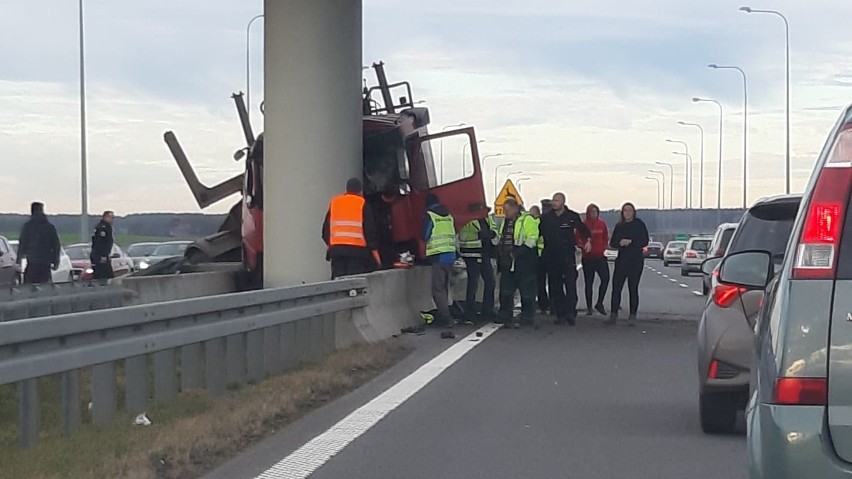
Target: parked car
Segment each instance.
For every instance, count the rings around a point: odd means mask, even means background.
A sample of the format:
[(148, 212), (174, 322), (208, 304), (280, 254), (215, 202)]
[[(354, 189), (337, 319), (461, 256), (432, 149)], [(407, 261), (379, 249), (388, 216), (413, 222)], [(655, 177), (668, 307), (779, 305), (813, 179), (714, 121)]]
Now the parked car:
[[(852, 477), (852, 423), (849, 419), (852, 408), (852, 288), (852, 215), (849, 211), (852, 192), (852, 107), (848, 107), (833, 131), (816, 164), (794, 224), (783, 267), (777, 274), (764, 278), (766, 297), (756, 323), (756, 353), (752, 378), (752, 396), (747, 408), (748, 439), (746, 445), (751, 479), (785, 479), (806, 477), (829, 479)], [(720, 278), (730, 286), (751, 291), (764, 291), (763, 285), (733, 271)]]
[(681, 261), (681, 276), (688, 276), (693, 272), (701, 272), (701, 265), (707, 257), (707, 253), (712, 242), (712, 237), (694, 237), (689, 239), (683, 253)]
[(613, 248), (607, 247), (604, 253), (604, 254), (608, 261), (613, 262), (617, 259), (618, 255), (618, 250)]
[(643, 250), (645, 258), (650, 258), (663, 259), (663, 247), (662, 243), (658, 242), (649, 242), (648, 246), (646, 246)]
[(687, 241), (670, 241), (666, 246), (663, 255), (664, 266), (667, 267), (673, 263), (681, 264), (683, 253), (687, 245)]
[(20, 270), (17, 266), (15, 249), (11, 245), (9, 241), (4, 237), (0, 236), (0, 286), (13, 286), (19, 284), (21, 280)]
[(149, 265), (148, 261), (154, 254), (157, 248), (162, 243), (152, 242), (147, 242), (143, 243), (137, 243), (128, 247), (127, 254), (130, 257), (134, 264), (134, 270), (146, 269)]
[[(85, 242), (67, 246), (66, 251), (71, 259), (72, 265), (72, 275), (75, 280), (89, 281), (92, 279), (93, 271), (90, 259), (91, 251), (91, 246)], [(115, 277), (123, 276), (134, 272), (133, 261), (117, 245), (113, 245), (110, 259), (112, 263), (113, 271)]]
[[(726, 253), (731, 240), (737, 228), (738, 223), (724, 223), (718, 227), (714, 236), (707, 258), (723, 257)], [(702, 280), (702, 292), (705, 296), (708, 295), (711, 287), (711, 275), (703, 275)]]
[[(701, 423), (705, 432), (727, 432), (733, 429), (737, 411), (745, 409), (749, 388), (749, 374), (754, 342), (754, 317), (763, 299), (763, 293), (759, 291), (749, 291), (720, 281), (721, 269), (716, 267), (723, 262), (723, 258), (711, 258), (702, 265), (702, 272), (713, 277), (712, 299), (705, 305), (699, 325), (698, 342), (698, 358), (700, 387), (699, 396)], [(773, 266), (780, 269), (802, 197), (796, 195), (775, 197), (759, 200), (744, 214), (728, 248), (726, 258), (732, 255), (755, 250), (766, 250), (770, 252)]]
[[(56, 270), (51, 270), (52, 282), (55, 283), (62, 283), (73, 282), (74, 278), (72, 270), (72, 262), (65, 249), (60, 247), (60, 263)], [(27, 259), (23, 257), (19, 269), (22, 275), (26, 271)], [(11, 240), (9, 243), (15, 253), (17, 253), (19, 242), (18, 240)]]
[(159, 244), (150, 257), (140, 262), (140, 270), (149, 268), (150, 266), (167, 259), (178, 257), (182, 257), (190, 244), (194, 243), (191, 241), (172, 241)]

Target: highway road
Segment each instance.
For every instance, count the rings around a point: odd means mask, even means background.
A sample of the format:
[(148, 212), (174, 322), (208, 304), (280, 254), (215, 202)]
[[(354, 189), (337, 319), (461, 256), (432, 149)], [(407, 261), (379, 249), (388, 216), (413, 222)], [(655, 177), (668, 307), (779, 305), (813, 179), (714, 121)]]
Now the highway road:
[[(642, 303), (639, 328), (602, 326), (602, 316), (582, 317), (575, 328), (551, 325), (539, 329), (488, 331), (479, 343), (461, 335), (455, 346), (432, 335), (406, 338), (417, 347), (412, 355), (390, 371), (354, 393), (319, 410), (213, 472), (211, 478), (273, 477), (352, 478), (733, 478), (747, 475), (742, 423), (738, 435), (709, 436), (702, 433), (698, 422), (695, 338), (698, 317), (705, 298), (693, 293), (702, 289), (700, 276), (681, 278), (679, 268), (664, 268), (660, 261), (649, 261), (641, 286)], [(393, 405), (383, 410), (388, 395), (399, 397)]]

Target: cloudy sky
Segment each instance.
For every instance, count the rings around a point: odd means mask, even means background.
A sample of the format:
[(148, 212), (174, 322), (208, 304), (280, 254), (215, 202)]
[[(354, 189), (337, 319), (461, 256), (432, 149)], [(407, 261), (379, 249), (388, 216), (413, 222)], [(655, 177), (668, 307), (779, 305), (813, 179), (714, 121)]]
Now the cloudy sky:
[[(692, 104), (692, 96), (712, 97), (724, 103), (723, 206), (738, 206), (742, 193), (742, 82), (737, 71), (710, 71), (708, 63), (740, 65), (749, 75), (750, 200), (783, 191), (784, 131), (784, 27), (779, 17), (739, 13), (740, 1), (712, 0), (635, 2), (624, 0), (568, 2), (557, 0), (483, 0), (408, 2), (393, 0), (364, 0), (364, 63), (385, 60), (391, 81), (408, 80), (431, 110), (433, 130), (461, 122), (476, 126), (482, 154), (503, 154), (485, 162), (485, 184), (490, 197), (495, 167), (502, 161), (514, 164), (501, 170), (500, 183), (513, 169), (530, 178), (520, 190), (527, 199), (538, 199), (563, 189), (574, 207), (593, 201), (609, 208), (631, 199), (642, 207), (656, 207), (657, 185), (643, 178), (656, 160), (675, 163), (675, 206), (684, 204), (683, 160), (665, 138), (687, 141), (695, 160), (694, 204), (698, 205), (699, 130), (677, 125), (678, 120), (703, 124), (706, 131), (704, 204), (714, 206), (718, 157), (718, 110), (712, 104)], [(163, 131), (176, 130), (204, 182), (220, 181), (240, 171), (230, 154), (243, 143), (230, 94), (245, 87), (245, 25), (252, 16), (262, 12), (262, 0), (197, 0), (128, 2), (86, 0), (86, 16), (91, 210), (113, 208), (122, 213), (149, 211), (199, 211), (161, 139)], [(52, 212), (79, 212), (79, 123), (76, 2), (57, 0), (0, 0), (0, 140), (6, 157), (0, 175), (1, 211), (25, 211), (31, 199), (44, 200)], [(852, 4), (842, 0), (766, 1), (751, 7), (785, 11), (791, 22), (793, 96), (793, 190), (801, 190), (826, 135), (843, 106), (852, 101), (852, 35), (847, 26)], [(262, 99), (262, 22), (252, 30), (252, 98)]]

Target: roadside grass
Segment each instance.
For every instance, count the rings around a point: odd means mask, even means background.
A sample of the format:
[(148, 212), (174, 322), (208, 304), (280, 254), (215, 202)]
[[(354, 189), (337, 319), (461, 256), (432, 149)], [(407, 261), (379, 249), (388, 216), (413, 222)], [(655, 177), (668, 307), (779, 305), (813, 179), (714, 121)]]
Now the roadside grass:
[(409, 350), (397, 341), (390, 340), (378, 343), (357, 345), (337, 352), (320, 362), (305, 365), (288, 373), (266, 379), (257, 384), (231, 388), (222, 397), (212, 398), (203, 390), (185, 391), (173, 404), (153, 406), (146, 412), (153, 424), (149, 427), (132, 426), (133, 414), (119, 413), (114, 424), (103, 427), (84, 425), (77, 434), (69, 438), (59, 437), (58, 388), (53, 378), (44, 379), (39, 388), (43, 399), (41, 443), (35, 448), (19, 449), (17, 439), (17, 390), (14, 385), (0, 386), (0, 478), (76, 478), (184, 479), (197, 477), (265, 437), (274, 433), (313, 410), (359, 387), (406, 356)]

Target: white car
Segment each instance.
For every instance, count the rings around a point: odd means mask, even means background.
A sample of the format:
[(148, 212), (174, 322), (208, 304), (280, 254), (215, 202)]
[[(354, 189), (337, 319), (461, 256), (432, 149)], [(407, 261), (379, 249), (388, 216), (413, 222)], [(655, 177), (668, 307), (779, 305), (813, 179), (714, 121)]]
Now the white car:
[(712, 237), (692, 237), (688, 242), (682, 257), (681, 266), (681, 276), (688, 276), (693, 272), (701, 272), (701, 265), (706, 258), (713, 239)]
[[(72, 271), (72, 265), (71, 260), (64, 248), (60, 248), (60, 263), (58, 268), (52, 272), (52, 283), (66, 283), (75, 281)], [(13, 249), (17, 253), (19, 242), (18, 240), (13, 240), (8, 242)], [(26, 269), (27, 261), (25, 257), (21, 262), (21, 270), (23, 273)]]

